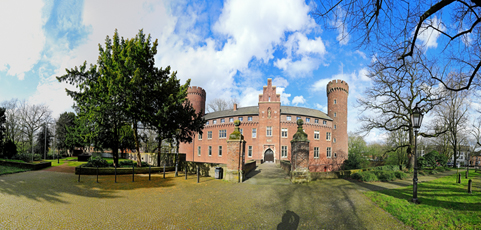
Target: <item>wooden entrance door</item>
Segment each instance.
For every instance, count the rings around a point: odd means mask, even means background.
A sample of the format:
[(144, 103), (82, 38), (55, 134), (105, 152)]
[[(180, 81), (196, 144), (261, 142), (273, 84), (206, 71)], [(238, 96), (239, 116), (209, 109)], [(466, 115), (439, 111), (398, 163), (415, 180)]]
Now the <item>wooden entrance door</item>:
[(270, 149), (269, 149), (265, 151), (264, 158), (264, 162), (274, 162), (274, 154), (272, 150)]

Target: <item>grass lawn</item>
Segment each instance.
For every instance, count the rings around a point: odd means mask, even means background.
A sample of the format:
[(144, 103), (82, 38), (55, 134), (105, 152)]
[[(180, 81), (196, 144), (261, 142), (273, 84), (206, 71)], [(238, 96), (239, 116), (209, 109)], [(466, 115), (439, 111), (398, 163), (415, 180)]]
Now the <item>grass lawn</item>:
[(410, 202), (413, 190), (412, 186), (399, 189), (393, 189), (370, 192), (365, 192), (365, 195), (382, 208), (406, 224), (416, 229), (477, 229), (481, 228), (481, 172), (475, 173), (473, 169), (469, 171), (469, 177), (473, 182), (473, 194), (467, 193), (468, 179), (465, 179), (465, 170), (458, 170), (462, 175), (462, 179), (460, 184), (456, 183), (457, 174), (440, 178), (432, 181), (418, 183), (418, 198), (421, 204), (414, 204)]
[(6, 159), (0, 158), (0, 160), (5, 161), (15, 162), (26, 163), (24, 161), (20, 160)]
[(0, 165), (0, 175), (7, 174), (15, 173), (20, 172), (31, 171), (28, 169), (18, 168), (16, 167)]
[(76, 167), (86, 163), (87, 162), (81, 162), (77, 161), (77, 157), (68, 157), (66, 158), (61, 158), (59, 162), (60, 163), (56, 163), (59, 161), (57, 159), (51, 160), (44, 160), (47, 162), (52, 162), (52, 166), (56, 166), (63, 165), (65, 163), (67, 163), (68, 166)]

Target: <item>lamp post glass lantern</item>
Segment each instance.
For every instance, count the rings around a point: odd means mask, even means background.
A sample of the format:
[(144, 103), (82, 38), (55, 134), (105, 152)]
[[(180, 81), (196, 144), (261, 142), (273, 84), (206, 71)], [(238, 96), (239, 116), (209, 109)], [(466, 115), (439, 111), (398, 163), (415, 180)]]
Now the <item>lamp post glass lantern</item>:
[(413, 129), (414, 127), (415, 137), (414, 160), (414, 166), (413, 187), (413, 195), (412, 202), (415, 203), (420, 203), (418, 202), (417, 193), (417, 180), (418, 182), (417, 173), (417, 139), (418, 131), (421, 126), (422, 120), (423, 120), (423, 116), (422, 112), (419, 107), (416, 106), (413, 110), (411, 116), (411, 122)]

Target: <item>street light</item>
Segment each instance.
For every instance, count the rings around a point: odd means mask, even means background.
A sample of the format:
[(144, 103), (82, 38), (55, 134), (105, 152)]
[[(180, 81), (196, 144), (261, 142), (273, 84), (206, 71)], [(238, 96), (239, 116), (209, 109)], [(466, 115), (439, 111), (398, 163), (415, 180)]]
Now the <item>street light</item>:
[(423, 116), (422, 112), (419, 107), (416, 106), (413, 110), (411, 116), (411, 123), (414, 129), (415, 133), (415, 141), (414, 158), (415, 156), (414, 163), (414, 167), (413, 188), (413, 197), (412, 202), (414, 203), (418, 203), (417, 192), (417, 183), (418, 179), (417, 176), (417, 139), (418, 131), (421, 126), (422, 120), (423, 120)]

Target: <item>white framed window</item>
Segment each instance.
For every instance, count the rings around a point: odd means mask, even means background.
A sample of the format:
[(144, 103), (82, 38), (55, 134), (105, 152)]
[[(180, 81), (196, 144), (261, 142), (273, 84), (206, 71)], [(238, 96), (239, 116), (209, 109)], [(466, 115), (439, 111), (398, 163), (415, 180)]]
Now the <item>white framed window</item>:
[(252, 131), (252, 138), (256, 138), (256, 128), (253, 128)]
[(221, 123), (225, 123), (225, 119), (221, 119), (220, 121)]
[(331, 158), (331, 147), (327, 147), (327, 158)]
[(213, 120), (213, 124), (216, 124), (217, 122), (217, 120)]
[(248, 146), (248, 157), (252, 157), (253, 147), (252, 146)]
[(287, 150), (288, 146), (281, 146), (281, 157), (283, 158), (287, 158)]
[(291, 116), (286, 116), (286, 120), (289, 121), (291, 120)]
[(266, 136), (270, 136), (268, 137), (272, 136), (272, 126), (267, 126), (266, 129)]
[(297, 116), (296, 119), (297, 120), (301, 119), (301, 117), (299, 116)]
[(243, 117), (238, 117), (239, 122), (240, 121), (243, 121)]
[(252, 121), (252, 116), (249, 116), (248, 119), (248, 121)]
[(310, 122), (310, 118), (306, 118), (306, 122), (310, 123), (308, 122)]
[(202, 140), (202, 134), (199, 133), (198, 136), (198, 140)]
[(337, 125), (334, 125), (334, 129), (337, 129)]
[(212, 146), (208, 146), (208, 156), (212, 156)]
[(333, 138), (333, 143), (336, 143), (336, 138)]
[(219, 130), (219, 138), (226, 138), (226, 130)]
[(314, 131), (314, 139), (319, 140), (320, 138), (320, 132), (318, 131)]
[(233, 118), (229, 118), (229, 122), (233, 122), (234, 121)]
[(314, 121), (316, 124), (320, 122), (318, 121), (320, 120), (316, 119)]
[(319, 158), (319, 147), (314, 147), (314, 158)]
[(240, 133), (243, 134), (243, 129), (239, 129)]
[(326, 132), (326, 141), (330, 141), (331, 139), (331, 133), (330, 132)]
[(334, 116), (335, 117), (337, 117), (337, 113), (335, 111)]
[(325, 120), (323, 120), (323, 125), (326, 125), (327, 123), (327, 121)]
[(201, 146), (198, 146), (198, 156), (201, 156)]
[(208, 131), (208, 139), (212, 139), (212, 131)]
[(282, 128), (281, 133), (281, 137), (283, 138), (287, 138), (288, 136), (288, 129), (286, 128)]
[(335, 98), (334, 100), (334, 104), (337, 104), (337, 100)]
[(218, 146), (218, 156), (221, 157), (222, 155), (222, 146)]
[(206, 125), (209, 125), (209, 121), (208, 122), (207, 120)]

